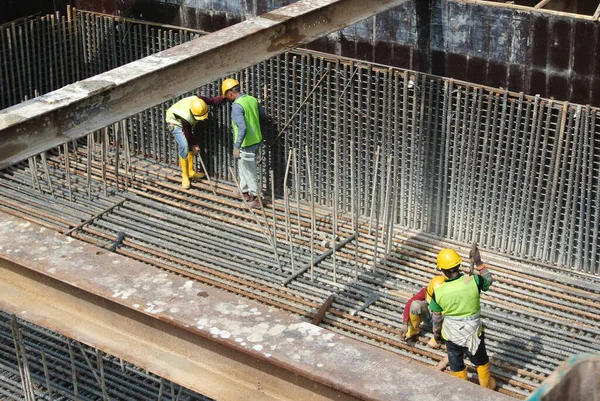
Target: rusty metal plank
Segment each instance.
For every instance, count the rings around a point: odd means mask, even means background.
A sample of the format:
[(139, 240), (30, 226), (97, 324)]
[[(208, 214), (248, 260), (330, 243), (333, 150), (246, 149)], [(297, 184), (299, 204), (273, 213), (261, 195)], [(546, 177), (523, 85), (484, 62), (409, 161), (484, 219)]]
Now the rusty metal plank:
[(334, 299), (335, 295), (336, 294), (331, 294), (319, 309), (312, 321), (311, 323), (316, 326), (320, 325), (321, 322), (328, 309), (329, 309)]
[(220, 78), (332, 32), (403, 3), (408, 0), (303, 0), (197, 39), (163, 51), (85, 80), (74, 83), (26, 102), (0, 111), (0, 168), (8, 166), (72, 139), (78, 138), (96, 130)]
[(327, 400), (437, 400), (456, 401), (476, 398), (482, 401), (509, 400), (506, 396), (457, 379), (391, 353), (319, 327), (279, 311), (101, 249), (0, 212), (0, 308), (126, 360), (184, 386), (218, 400)]

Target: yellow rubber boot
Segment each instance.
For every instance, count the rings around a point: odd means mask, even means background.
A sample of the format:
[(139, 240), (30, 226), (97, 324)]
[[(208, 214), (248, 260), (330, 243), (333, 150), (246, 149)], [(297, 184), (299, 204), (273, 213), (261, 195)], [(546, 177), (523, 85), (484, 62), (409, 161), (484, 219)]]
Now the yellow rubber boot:
[(200, 179), (204, 177), (204, 173), (200, 173), (195, 171), (194, 168), (194, 164), (193, 153), (189, 152), (187, 157), (188, 169), (188, 175), (189, 179), (194, 180)]
[(181, 156), (179, 157), (180, 161), (181, 168), (182, 174), (182, 187), (185, 189), (189, 189), (190, 187), (189, 170), (188, 163), (188, 159), (186, 158), (182, 158)]
[(468, 379), (467, 369), (465, 366), (464, 370), (456, 372), (450, 371), (451, 375), (461, 379), (466, 380)]
[(412, 339), (420, 334), (420, 331), (419, 326), (422, 320), (420, 316), (418, 315), (410, 314), (409, 325), (409, 327), (405, 335), (405, 340), (407, 341)]
[(480, 385), (494, 391), (496, 387), (496, 383), (494, 378), (490, 376), (490, 364), (489, 361), (486, 365), (477, 366), (477, 372)]

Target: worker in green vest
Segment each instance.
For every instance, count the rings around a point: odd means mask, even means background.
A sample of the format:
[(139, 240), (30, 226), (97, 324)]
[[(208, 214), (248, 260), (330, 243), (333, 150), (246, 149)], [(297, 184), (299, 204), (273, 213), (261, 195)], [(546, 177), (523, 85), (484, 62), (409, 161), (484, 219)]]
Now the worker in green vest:
[(232, 78), (227, 78), (222, 83), (222, 97), (210, 97), (198, 96), (209, 105), (217, 105), (227, 100), (232, 103), (231, 112), (233, 135), (233, 157), (238, 160), (239, 182), (241, 193), (238, 189), (234, 189), (234, 196), (243, 196), (251, 208), (260, 208), (259, 198), (260, 188), (257, 171), (256, 153), (263, 141), (260, 119), (266, 117), (263, 107), (259, 104), (257, 99), (242, 92), (238, 81)]
[(490, 375), (490, 364), (485, 345), (483, 328), (480, 317), (480, 292), (488, 290), (492, 283), (492, 275), (483, 262), (478, 248), (474, 247), (470, 255), (471, 259), (477, 268), (478, 273), (471, 276), (465, 276), (459, 270), (462, 259), (453, 249), (442, 249), (437, 256), (437, 265), (446, 277), (446, 281), (433, 291), (429, 307), (432, 313), (432, 318), (434, 338), (438, 343), (445, 339), (451, 374), (464, 380), (468, 379), (466, 367), (464, 363), (465, 354), (477, 368), (477, 372), (480, 385), (494, 390), (496, 386), (495, 380)]
[(166, 113), (166, 121), (170, 131), (174, 136), (179, 148), (179, 157), (182, 173), (182, 187), (186, 189), (190, 188), (190, 180), (199, 179), (203, 177), (204, 173), (199, 173), (194, 170), (194, 160), (193, 156), (199, 152), (200, 148), (193, 133), (193, 129), (198, 121), (204, 120), (208, 118), (208, 108), (205, 102), (196, 96), (182, 98), (168, 109)]

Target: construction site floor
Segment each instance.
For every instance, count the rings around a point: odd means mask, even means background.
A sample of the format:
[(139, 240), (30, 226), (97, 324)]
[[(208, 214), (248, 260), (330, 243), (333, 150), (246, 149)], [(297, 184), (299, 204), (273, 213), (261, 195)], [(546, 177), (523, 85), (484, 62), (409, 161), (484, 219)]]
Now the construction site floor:
[[(342, 336), (368, 344), (433, 369), (445, 358), (445, 349), (432, 350), (426, 346), (431, 334), (424, 331), (416, 342), (407, 343), (402, 340), (402, 311), (406, 301), (435, 275), (435, 256), (442, 247), (452, 247), (466, 257), (469, 247), (394, 226), (389, 242), (375, 221), (360, 217), (356, 237), (351, 214), (340, 213), (334, 220), (331, 208), (316, 205), (313, 224), (310, 204), (265, 196), (264, 209), (250, 212), (240, 200), (233, 196), (231, 183), (213, 179), (196, 182), (189, 191), (181, 188), (177, 169), (167, 165), (134, 158), (130, 172), (110, 170), (94, 162), (88, 171), (83, 150), (79, 159), (71, 160), (68, 178), (57, 155), (48, 159), (50, 181), (40, 176), (33, 186), (29, 167), (23, 164), (3, 171), (0, 178), (1, 211), (105, 249), (97, 252), (107, 252), (115, 244), (114, 253), (275, 308), (305, 322), (310, 322), (332, 294), (334, 299), (319, 323), (320, 327)], [(492, 362), (492, 375), (499, 384), (499, 392), (518, 398), (525, 398), (564, 360), (577, 353), (600, 352), (600, 277), (533, 263), (480, 249), (494, 276), (493, 288), (482, 296), (482, 314), (486, 332), (486, 343)], [(333, 247), (340, 249), (310, 269), (310, 260), (326, 253)], [(306, 267), (305, 273), (293, 276)], [(474, 381), (473, 368), (468, 366)]]

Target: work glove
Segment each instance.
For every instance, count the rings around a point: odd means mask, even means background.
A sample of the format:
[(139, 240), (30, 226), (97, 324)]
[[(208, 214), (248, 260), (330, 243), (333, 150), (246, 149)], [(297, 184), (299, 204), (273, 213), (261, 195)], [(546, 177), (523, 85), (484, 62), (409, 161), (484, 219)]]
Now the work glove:
[(436, 349), (440, 347), (442, 347), (441, 346), (440, 342), (436, 341), (437, 340), (433, 337), (428, 341), (427, 346), (431, 348)]
[(436, 343), (441, 344), (442, 340), (441, 334), (434, 334), (433, 338), (432, 338)]
[(471, 250), (469, 254), (470, 259), (471, 259), (478, 268), (480, 266), (483, 265), (483, 264), (479, 250), (477, 246), (475, 246), (474, 249)]
[(235, 159), (240, 159), (241, 155), (240, 157), (240, 148), (234, 148), (233, 151), (233, 155)]

